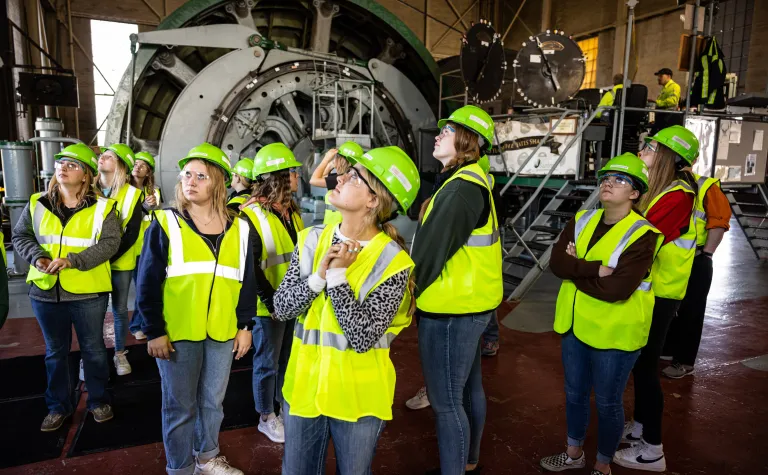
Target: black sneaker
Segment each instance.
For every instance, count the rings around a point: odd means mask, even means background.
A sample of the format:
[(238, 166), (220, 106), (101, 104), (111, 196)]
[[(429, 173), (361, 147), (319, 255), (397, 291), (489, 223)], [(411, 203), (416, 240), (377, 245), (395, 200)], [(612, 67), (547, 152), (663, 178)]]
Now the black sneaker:
[(52, 432), (58, 430), (62, 426), (68, 415), (66, 415), (54, 412), (49, 412), (42, 423), (40, 430), (43, 432)]
[(583, 450), (581, 455), (578, 459), (573, 459), (564, 452), (557, 455), (545, 457), (540, 460), (541, 467), (550, 472), (558, 472), (573, 469), (580, 469), (585, 467), (586, 461)]
[(93, 414), (95, 422), (100, 423), (105, 422), (111, 420), (114, 416), (112, 408), (109, 404), (103, 404), (90, 411)]
[(596, 469), (592, 469), (590, 475), (611, 475), (611, 472), (609, 472), (606, 474)]

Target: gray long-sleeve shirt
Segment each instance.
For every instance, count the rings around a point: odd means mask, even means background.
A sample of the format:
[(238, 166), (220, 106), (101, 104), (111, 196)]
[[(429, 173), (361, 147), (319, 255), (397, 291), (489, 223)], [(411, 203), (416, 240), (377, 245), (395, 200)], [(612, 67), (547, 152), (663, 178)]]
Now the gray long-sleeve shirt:
[[(120, 245), (121, 237), (120, 222), (116, 212), (109, 212), (102, 225), (101, 236), (96, 244), (78, 253), (69, 253), (66, 257), (72, 264), (73, 268), (82, 271), (87, 271), (109, 260), (115, 253)], [(27, 204), (20, 218), (13, 229), (12, 241), (15, 249), (24, 260), (33, 264), (40, 258), (54, 258), (58, 256), (50, 256), (41, 246), (38, 242), (35, 235), (29, 205)], [(29, 297), (39, 301), (54, 302), (84, 300), (94, 298), (98, 294), (73, 294), (62, 289), (57, 280), (56, 285), (49, 290), (42, 290), (34, 284), (30, 285)], [(44, 206), (66, 224), (66, 220), (62, 220), (62, 216), (51, 205), (45, 193), (39, 198), (38, 206)], [(87, 197), (80, 210), (95, 204), (95, 198)]]

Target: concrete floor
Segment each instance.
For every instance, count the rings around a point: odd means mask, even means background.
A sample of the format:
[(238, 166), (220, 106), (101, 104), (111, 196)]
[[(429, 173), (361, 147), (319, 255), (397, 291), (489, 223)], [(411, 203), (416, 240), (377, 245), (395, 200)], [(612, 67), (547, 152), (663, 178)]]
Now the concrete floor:
[[(696, 374), (681, 380), (664, 380), (665, 401), (664, 442), (669, 474), (724, 474), (745, 475), (768, 474), (768, 459), (762, 451), (768, 446), (768, 324), (768, 265), (757, 261), (738, 227), (734, 227), (715, 256), (715, 271)], [(565, 427), (563, 380), (558, 336), (550, 331), (558, 280), (546, 275), (522, 304), (503, 319), (501, 350), (497, 357), (484, 359), (483, 368), (488, 411), (481, 456), (485, 474), (539, 474), (538, 459), (564, 449)], [(391, 352), (398, 374), (393, 419), (384, 432), (374, 461), (374, 473), (420, 474), (439, 465), (432, 410), (408, 411), (403, 404), (422, 384), (414, 326), (401, 333)], [(65, 458), (2, 470), (0, 474), (163, 474), (165, 462), (162, 444), (154, 444), (81, 457)], [(222, 452), (233, 464), (249, 474), (280, 474), (281, 447), (270, 442), (253, 427), (221, 433)], [(22, 286), (14, 283), (12, 299), (13, 316), (0, 333), (0, 359), (45, 352), (41, 334), (32, 315)], [(586, 450), (591, 463), (596, 450), (596, 419), (593, 414)], [(85, 405), (82, 400), (63, 453), (67, 452)], [(631, 387), (625, 394), (625, 410), (631, 415)], [(614, 466), (613, 474), (624, 475), (633, 471)], [(333, 460), (330, 456), (328, 473), (333, 473)], [(105, 332), (109, 340), (109, 324)]]

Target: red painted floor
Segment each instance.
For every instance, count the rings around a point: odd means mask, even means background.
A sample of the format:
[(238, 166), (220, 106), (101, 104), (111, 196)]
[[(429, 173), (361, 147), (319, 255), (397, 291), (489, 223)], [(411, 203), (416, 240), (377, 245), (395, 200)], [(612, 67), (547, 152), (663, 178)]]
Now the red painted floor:
[[(696, 375), (679, 381), (663, 380), (666, 397), (664, 436), (669, 474), (768, 474), (768, 459), (764, 453), (768, 443), (768, 373), (749, 369), (738, 362), (743, 359), (768, 353), (768, 297), (732, 302), (718, 302), (709, 309)], [(502, 327), (502, 347), (498, 357), (483, 360), (484, 383), (488, 400), (488, 414), (480, 462), (487, 474), (539, 474), (539, 458), (562, 450), (565, 438), (564, 398), (558, 336), (553, 333), (537, 334), (516, 332)], [(374, 467), (374, 473), (399, 474), (419, 474), (438, 465), (437, 447), (431, 410), (409, 411), (403, 404), (422, 384), (414, 327), (403, 332), (394, 346), (393, 357), (398, 373), (394, 419), (387, 427), (378, 446)], [(25, 466), (0, 470), (0, 474), (163, 474), (165, 464), (162, 443), (80, 457), (58, 459)], [(281, 447), (270, 442), (253, 427), (221, 433), (222, 452), (235, 465), (249, 474), (280, 474)], [(43, 353), (42, 336), (33, 318), (10, 319), (0, 334), (0, 358)], [(589, 457), (593, 461), (596, 448), (596, 422), (594, 416), (586, 449)], [(82, 401), (63, 452), (72, 442), (77, 424), (84, 411)], [(631, 411), (631, 381), (625, 397), (627, 413)], [(624, 475), (634, 472), (614, 466), (613, 474)], [(333, 463), (330, 459), (328, 473), (333, 473)], [(572, 473), (589, 473), (586, 469)]]

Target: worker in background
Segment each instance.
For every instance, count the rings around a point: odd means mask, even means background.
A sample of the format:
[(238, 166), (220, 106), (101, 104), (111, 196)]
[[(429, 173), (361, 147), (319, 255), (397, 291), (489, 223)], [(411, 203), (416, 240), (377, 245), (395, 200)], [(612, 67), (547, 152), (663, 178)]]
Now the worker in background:
[(251, 197), (253, 174), (253, 160), (247, 158), (243, 158), (237, 162), (232, 170), (232, 177), (231, 186), (233, 190), (228, 199), (227, 206), (229, 208), (237, 214), (240, 212), (240, 207)]
[(231, 173), (227, 155), (215, 146), (205, 143), (194, 148), (179, 161), (180, 179), (175, 188), (175, 207), (159, 211), (147, 232), (139, 263), (138, 288), (138, 304), (142, 317), (142, 330), (148, 337), (147, 351), (156, 361), (161, 375), (163, 440), (168, 474), (191, 473), (202, 475), (243, 475), (242, 471), (230, 466), (225, 457), (219, 455), (219, 433), (223, 416), (223, 404), (233, 359), (241, 359), (251, 347), (250, 325), (256, 312), (254, 266), (250, 229), (246, 220), (235, 217), (226, 206), (226, 185)]
[[(672, 78), (673, 73), (671, 69), (667, 68), (663, 68), (655, 73), (658, 79), (658, 83), (662, 88), (655, 102), (657, 110), (677, 110), (681, 96), (681, 88)], [(672, 114), (657, 113), (655, 116), (655, 121), (651, 131), (652, 135), (665, 128), (674, 124), (680, 120)]]
[(329, 197), (337, 185), (339, 176), (345, 174), (348, 169), (359, 161), (363, 154), (363, 150), (361, 146), (356, 143), (348, 140), (337, 149), (332, 149), (328, 150), (320, 164), (317, 166), (310, 179), (310, 185), (328, 189), (324, 199), (326, 207), (324, 217), (323, 224), (327, 225), (338, 224), (341, 220), (341, 215), (333, 206), (329, 201)]
[(494, 123), (486, 112), (475, 106), (465, 106), (438, 122), (440, 132), (435, 141), (433, 156), (443, 164), (443, 171), (437, 175), (433, 195), (421, 207), (422, 224), (414, 239), (412, 255), (416, 268), (417, 307), (420, 357), (428, 395), (436, 420), (441, 474), (446, 475), (472, 473), (477, 466), (486, 412), (485, 396), (480, 368), (482, 335), (502, 299), (501, 247), (497, 219), (490, 184), (477, 160), (490, 149), (493, 139)]
[[(139, 258), (144, 239), (144, 235), (154, 217), (154, 211), (161, 208), (161, 195), (160, 188), (156, 185), (154, 173), (155, 167), (155, 159), (150, 153), (142, 151), (136, 153), (134, 157), (135, 161), (130, 180), (130, 184), (144, 193), (145, 198), (142, 205), (143, 211), (141, 226), (134, 250), (136, 254), (135, 258), (137, 262)], [(137, 309), (137, 305), (134, 305), (134, 312), (130, 321), (129, 330), (136, 340), (144, 340), (146, 337), (141, 330), (141, 316)], [(131, 275), (136, 286), (137, 270), (135, 268)]]
[(673, 321), (666, 342), (664, 353), (672, 358), (672, 364), (661, 372), (665, 376), (676, 380), (694, 372), (694, 366), (701, 339), (707, 299), (711, 284), (713, 272), (712, 256), (723, 239), (725, 232), (729, 230), (731, 214), (730, 204), (720, 187), (719, 180), (694, 174), (698, 187), (698, 196), (696, 201), (695, 218), (697, 233), (697, 247), (692, 270), (685, 297), (682, 301), (676, 317)]
[(415, 305), (413, 297), (413, 262), (408, 255), (404, 240), (391, 223), (398, 213), (405, 214), (417, 196), (420, 184), (418, 171), (413, 161), (397, 146), (372, 149), (343, 175), (338, 176), (338, 185), (328, 198), (343, 216), (340, 224), (315, 226), (301, 231), (287, 274), (274, 296), (275, 318), (280, 320), (297, 319), (290, 359), (283, 389), (286, 440), (283, 461), (283, 473), (288, 475), (313, 475), (325, 472), (325, 460), (329, 439), (333, 440), (337, 473), (344, 475), (370, 474), (375, 449), (386, 422), (391, 420), (396, 374), (390, 356), (390, 346), (397, 335), (410, 324)]
[(254, 351), (253, 360), (253, 393), (256, 411), (261, 415), (257, 429), (275, 443), (285, 442), (283, 414), (277, 415), (275, 410), (282, 404), (282, 387), (293, 338), (293, 320), (279, 321), (270, 318), (274, 314), (273, 295), (285, 276), (296, 242), (298, 232), (304, 228), (299, 209), (292, 196), (298, 188), (301, 163), (296, 160), (291, 150), (282, 143), (272, 143), (260, 149), (255, 157), (252, 174), (254, 178), (252, 199), (242, 210), (243, 215), (248, 218), (253, 236), (255, 267), (258, 291), (258, 298), (252, 334)]
[[(617, 74), (613, 76), (613, 86), (611, 90), (606, 91), (599, 102), (598, 106), (613, 106), (618, 90), (623, 89), (624, 78), (623, 74)], [(596, 115), (597, 119), (602, 117), (602, 111), (598, 111)]]
[[(1, 330), (7, 318), (9, 311), (9, 297), (8, 280), (7, 269), (8, 265), (5, 247), (4, 236), (0, 229), (0, 245), (3, 247), (0, 251), (2, 254), (3, 271), (0, 276), (0, 328)], [(0, 222), (2, 222), (3, 215), (1, 210), (0, 212)]]
[(74, 326), (82, 357), (88, 396), (87, 407), (98, 423), (112, 419), (113, 413), (107, 388), (109, 373), (108, 356), (102, 333), (109, 293), (112, 289), (110, 259), (120, 247), (121, 227), (114, 200), (102, 197), (92, 185), (98, 162), (96, 154), (84, 144), (73, 144), (55, 155), (55, 173), (46, 192), (33, 194), (13, 230), (13, 246), (23, 260), (31, 263), (27, 277), (32, 308), (44, 336), (46, 347), (45, 363), (48, 383), (45, 396), (49, 412), (42, 423), (41, 432), (57, 431), (76, 408), (73, 404), (76, 386), (72, 384), (68, 359)]
[(123, 232), (120, 247), (111, 259), (112, 273), (112, 291), (111, 295), (114, 323), (115, 353), (113, 360), (118, 376), (131, 374), (131, 367), (127, 358), (126, 341), (129, 330), (128, 299), (133, 270), (136, 266), (136, 255), (135, 246), (141, 233), (143, 192), (130, 184), (130, 173), (134, 166), (134, 153), (126, 144), (113, 144), (103, 149), (98, 161), (97, 186), (103, 194), (117, 202), (117, 210)]
[(659, 361), (670, 324), (676, 314), (685, 295), (693, 263), (696, 246), (696, 226), (694, 222), (694, 210), (697, 193), (696, 179), (687, 169), (699, 154), (699, 142), (693, 133), (681, 126), (673, 126), (662, 130), (654, 136), (646, 138), (640, 157), (650, 170), (649, 189), (641, 198), (638, 208), (649, 222), (663, 234), (664, 240), (652, 267), (653, 281), (652, 285), (655, 298), (651, 328), (646, 346), (642, 349), (633, 369), (634, 389), (634, 419), (625, 425), (622, 441), (633, 444), (630, 448), (619, 450), (614, 457), (614, 462), (624, 467), (650, 471), (665, 471), (666, 463), (662, 443), (663, 394), (660, 382)]
[(632, 368), (648, 338), (654, 303), (650, 272), (654, 257), (661, 243), (660, 232), (632, 209), (648, 187), (648, 168), (636, 155), (626, 153), (610, 160), (598, 173), (602, 209), (580, 211), (568, 224), (553, 248), (550, 266), (554, 274), (563, 280), (557, 299), (554, 330), (562, 336), (561, 345), (565, 384), (567, 433), (567, 450), (557, 455), (541, 458), (540, 465), (548, 471), (583, 468), (587, 463), (583, 447), (589, 423), (590, 396), (594, 388), (598, 417), (598, 451), (592, 475), (607, 475), (611, 473), (610, 464), (621, 440), (624, 423), (623, 394)]

